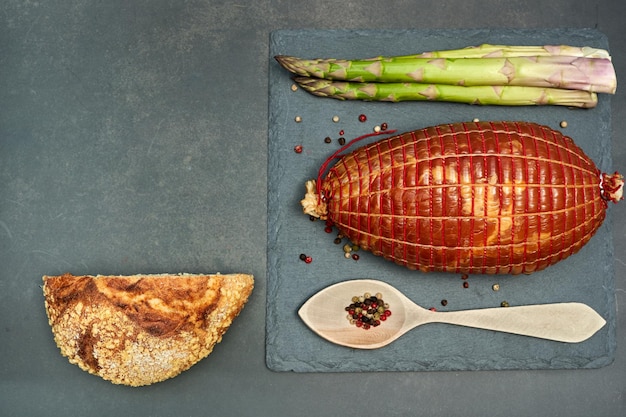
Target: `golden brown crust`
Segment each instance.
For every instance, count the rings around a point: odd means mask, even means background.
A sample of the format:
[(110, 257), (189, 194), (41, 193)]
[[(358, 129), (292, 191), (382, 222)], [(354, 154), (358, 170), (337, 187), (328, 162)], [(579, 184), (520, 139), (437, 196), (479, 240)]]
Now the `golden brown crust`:
[(170, 275), (100, 276), (76, 276), (67, 274), (59, 276), (43, 276), (46, 309), (55, 340), (63, 355), (82, 369), (117, 384), (136, 386), (147, 385), (176, 376), (210, 354), (215, 344), (220, 342), (223, 335), (245, 304), (253, 288), (253, 276), (243, 274), (194, 275), (190, 274)]

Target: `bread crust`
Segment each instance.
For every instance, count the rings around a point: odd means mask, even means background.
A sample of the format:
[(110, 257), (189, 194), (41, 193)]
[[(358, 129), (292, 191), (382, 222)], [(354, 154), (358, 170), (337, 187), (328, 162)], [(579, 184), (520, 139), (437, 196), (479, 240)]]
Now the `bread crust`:
[(43, 288), (46, 310), (55, 341), (62, 354), (83, 370), (116, 384), (135, 386), (147, 385), (174, 377), (209, 355), (246, 303), (254, 285), (253, 276), (245, 274), (176, 274), (117, 276), (77, 276), (65, 274), (58, 276), (43, 276)]

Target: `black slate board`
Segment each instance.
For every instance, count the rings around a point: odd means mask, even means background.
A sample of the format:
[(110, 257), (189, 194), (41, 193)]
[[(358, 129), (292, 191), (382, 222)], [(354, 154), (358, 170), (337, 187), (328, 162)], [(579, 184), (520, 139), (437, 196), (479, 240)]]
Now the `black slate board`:
[[(562, 107), (482, 107), (451, 103), (380, 103), (348, 102), (314, 97), (301, 90), (292, 91), (290, 75), (273, 60), (273, 56), (281, 54), (305, 57), (337, 57), (350, 58), (418, 53), (423, 51), (458, 48), (485, 43), (526, 45), (565, 44), (608, 49), (608, 41), (602, 33), (592, 29), (517, 30), (501, 29), (470, 30), (397, 30), (381, 31), (333, 30), (282, 30), (271, 33), (270, 47), (269, 87), (270, 91), (268, 185), (268, 267), (266, 337), (266, 364), (273, 371), (318, 372), (363, 371), (413, 371), (598, 368), (613, 362), (615, 347), (615, 316), (613, 250), (610, 207), (605, 222), (596, 235), (578, 254), (541, 272), (527, 276), (470, 276), (468, 288), (463, 288), (461, 277), (455, 274), (423, 273), (408, 270), (364, 252), (358, 262), (343, 257), (342, 245), (333, 244), (336, 232), (326, 233), (322, 222), (311, 222), (302, 212), (299, 201), (303, 197), (305, 180), (316, 178), (318, 167), (338, 148), (337, 139), (341, 134), (348, 140), (371, 132), (374, 126), (384, 122), (401, 132), (443, 123), (473, 120), (520, 120), (537, 122), (562, 131), (573, 138), (603, 171), (611, 171), (610, 96), (600, 95), (598, 107), (590, 110), (570, 109)], [(445, 311), (499, 306), (502, 301), (515, 305), (576, 301), (588, 304), (607, 320), (607, 325), (587, 341), (577, 344), (567, 344), (513, 335), (446, 325), (429, 325), (418, 328), (387, 347), (372, 351), (356, 350), (334, 345), (316, 336), (297, 316), (297, 309), (312, 295), (330, 284), (354, 278), (371, 278), (383, 280), (395, 286), (420, 305)], [(299, 260), (301, 252), (311, 256), (314, 262), (308, 264)], [(367, 122), (358, 121), (359, 114), (367, 115)], [(560, 129), (559, 122), (568, 121), (567, 129)], [(302, 145), (302, 153), (293, 152), (296, 145)], [(324, 142), (326, 135), (334, 139), (330, 145)], [(494, 283), (500, 284), (500, 291), (491, 290)], [(441, 299), (449, 301), (446, 307), (441, 306)]]

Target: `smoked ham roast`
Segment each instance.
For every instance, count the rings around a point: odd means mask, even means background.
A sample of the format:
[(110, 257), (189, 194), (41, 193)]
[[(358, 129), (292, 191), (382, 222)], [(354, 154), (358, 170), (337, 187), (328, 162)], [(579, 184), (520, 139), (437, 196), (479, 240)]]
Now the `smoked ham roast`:
[(307, 183), (307, 193), (302, 202), (305, 213), (325, 220), (339, 229), (340, 233), (361, 248), (411, 269), (474, 274), (518, 274), (539, 271), (574, 254), (593, 236), (604, 220), (608, 202), (622, 199), (623, 177), (617, 173), (610, 175), (600, 172), (591, 159), (568, 137), (548, 127), (532, 123), (499, 121), (446, 124), (400, 134), (361, 147), (340, 157), (325, 176)]

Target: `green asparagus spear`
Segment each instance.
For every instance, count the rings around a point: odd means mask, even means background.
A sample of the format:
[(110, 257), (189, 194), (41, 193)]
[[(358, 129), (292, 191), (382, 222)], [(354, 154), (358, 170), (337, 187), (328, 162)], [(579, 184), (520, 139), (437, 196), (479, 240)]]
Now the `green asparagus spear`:
[(471, 86), (522, 86), (547, 87), (583, 90), (593, 92), (614, 93), (616, 89), (616, 76), (611, 60), (604, 58), (592, 58), (565, 56), (544, 56), (493, 58), (433, 58), (391, 57), (381, 60), (305, 59), (288, 56), (276, 56), (277, 61), (285, 68), (296, 75), (326, 79), (362, 82), (409, 82)]
[[(483, 44), (478, 46), (472, 46), (460, 49), (433, 51), (412, 55), (399, 56), (396, 58), (488, 58), (501, 57), (564, 56), (611, 59), (612, 58), (607, 50), (584, 46), (585, 47), (578, 47), (566, 45), (522, 46), (512, 45), (503, 45)], [(366, 60), (385, 60), (390, 57), (380, 56), (373, 58), (369, 58)]]
[(585, 108), (595, 107), (597, 103), (597, 94), (593, 92), (542, 87), (508, 86), (466, 86), (435, 84), (409, 83), (370, 83), (338, 81), (305, 77), (295, 77), (294, 81), (306, 91), (316, 96), (333, 98), (341, 100), (386, 101), (394, 102), (407, 101), (443, 101), (483, 105), (504, 105), (511, 106), (534, 105), (558, 105)]

